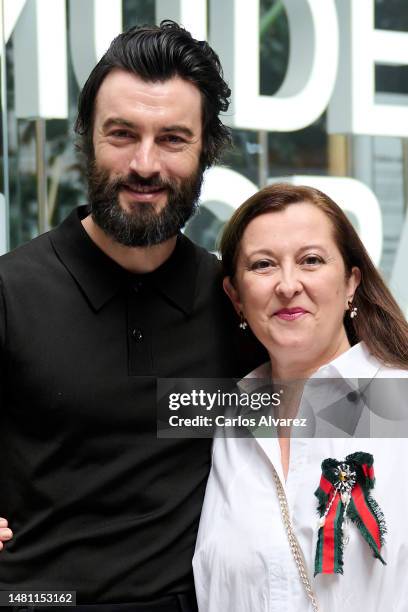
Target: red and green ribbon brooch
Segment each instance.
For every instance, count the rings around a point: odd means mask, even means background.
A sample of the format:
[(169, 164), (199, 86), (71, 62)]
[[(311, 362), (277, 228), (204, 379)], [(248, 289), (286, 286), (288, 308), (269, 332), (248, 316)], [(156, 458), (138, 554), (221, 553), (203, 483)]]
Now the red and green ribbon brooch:
[(375, 482), (373, 464), (373, 457), (370, 453), (357, 452), (347, 456), (343, 462), (330, 458), (322, 461), (322, 474), (319, 486), (315, 493), (319, 503), (318, 510), (320, 517), (318, 525), (319, 529), (315, 561), (315, 575), (319, 573), (328, 574), (338, 573), (343, 574), (343, 550), (348, 541), (348, 524), (351, 520), (356, 526), (372, 550), (375, 557), (385, 564), (380, 553), (386, 531), (384, 516), (376, 501), (371, 497), (370, 492)]

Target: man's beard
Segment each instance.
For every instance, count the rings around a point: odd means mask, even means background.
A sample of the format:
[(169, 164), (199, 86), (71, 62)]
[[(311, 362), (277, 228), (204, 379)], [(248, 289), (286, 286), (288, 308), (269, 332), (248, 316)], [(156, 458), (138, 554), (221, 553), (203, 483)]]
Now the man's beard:
[[(88, 164), (88, 193), (92, 217), (94, 221), (103, 231), (117, 242), (128, 247), (147, 247), (162, 243), (177, 234), (196, 210), (204, 173), (200, 168), (177, 185), (174, 180), (168, 179), (164, 180), (159, 176), (146, 179), (133, 172), (126, 176), (120, 175), (110, 179), (109, 172), (100, 168), (93, 161)], [(158, 187), (167, 190), (167, 201), (158, 213), (155, 209), (155, 205), (148, 202), (132, 202), (130, 211), (123, 210), (119, 202), (119, 191), (126, 186), (134, 188), (149, 187)]]

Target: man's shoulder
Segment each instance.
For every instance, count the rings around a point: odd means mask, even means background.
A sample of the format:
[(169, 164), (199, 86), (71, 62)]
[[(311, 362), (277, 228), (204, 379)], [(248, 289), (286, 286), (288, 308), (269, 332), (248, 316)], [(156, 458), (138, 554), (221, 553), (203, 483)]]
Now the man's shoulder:
[(6, 279), (10, 277), (15, 278), (25, 278), (31, 275), (36, 269), (40, 269), (44, 266), (49, 266), (50, 262), (55, 258), (55, 252), (51, 244), (50, 235), (56, 230), (51, 231), (41, 235), (5, 254), (0, 257), (0, 277)]
[(86, 205), (72, 210), (70, 214), (56, 227), (46, 232), (0, 257), (0, 277), (12, 273), (13, 275), (17, 272), (25, 276), (33, 272), (33, 270), (40, 269), (44, 266), (49, 268), (59, 262), (58, 251), (55, 247), (61, 240), (70, 244), (77, 233), (78, 218), (78, 210), (86, 209)]
[(190, 251), (189, 255), (194, 256), (196, 260), (198, 269), (203, 268), (204, 271), (212, 272), (214, 275), (218, 276), (221, 274), (221, 270), (222, 266), (220, 261), (216, 254), (209, 251), (203, 247), (197, 244), (183, 234), (182, 237), (183, 245), (187, 252)]

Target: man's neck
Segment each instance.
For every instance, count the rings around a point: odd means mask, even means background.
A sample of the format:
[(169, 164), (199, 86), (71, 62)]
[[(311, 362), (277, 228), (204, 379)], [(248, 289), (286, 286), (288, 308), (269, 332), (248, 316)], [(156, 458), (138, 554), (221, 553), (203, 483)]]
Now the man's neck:
[(90, 214), (82, 220), (82, 224), (89, 237), (104, 253), (125, 269), (132, 273), (141, 274), (151, 272), (161, 266), (170, 256), (175, 248), (177, 237), (175, 236), (160, 244), (147, 247), (127, 247), (116, 242), (110, 237), (95, 223)]

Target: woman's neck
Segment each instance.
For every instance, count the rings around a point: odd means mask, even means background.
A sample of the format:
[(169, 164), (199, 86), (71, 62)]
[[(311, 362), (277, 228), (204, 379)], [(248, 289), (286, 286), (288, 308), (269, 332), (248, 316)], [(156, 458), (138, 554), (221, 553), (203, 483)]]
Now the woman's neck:
[(335, 344), (328, 349), (319, 353), (314, 354), (310, 351), (303, 353), (296, 352), (296, 356), (294, 358), (294, 351), (290, 351), (280, 350), (278, 354), (270, 354), (273, 379), (282, 381), (289, 380), (302, 380), (310, 378), (319, 368), (329, 363), (348, 350), (350, 346), (346, 333), (344, 332)]

